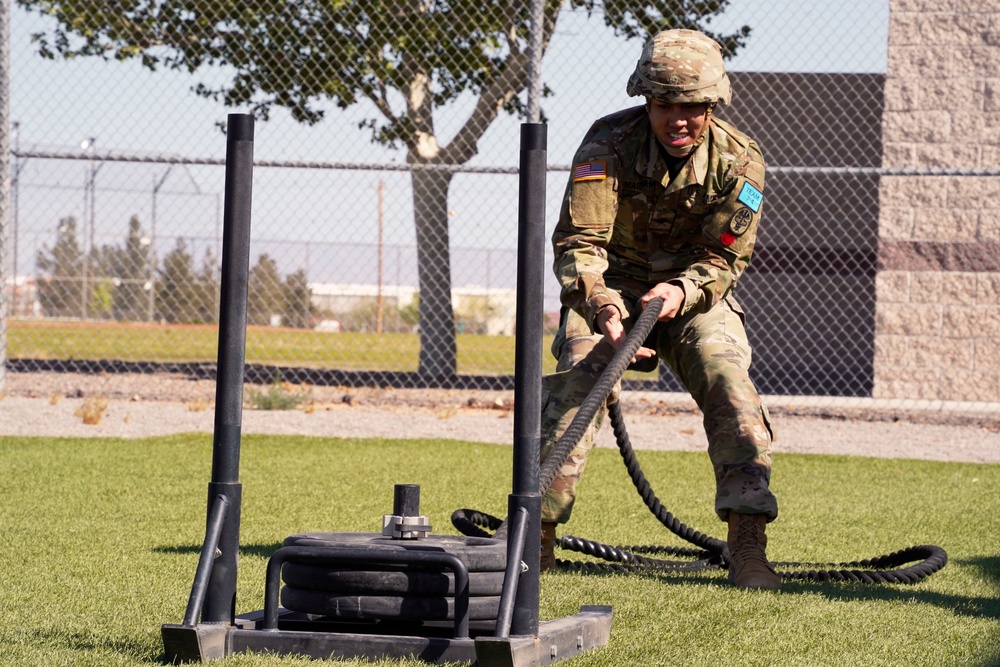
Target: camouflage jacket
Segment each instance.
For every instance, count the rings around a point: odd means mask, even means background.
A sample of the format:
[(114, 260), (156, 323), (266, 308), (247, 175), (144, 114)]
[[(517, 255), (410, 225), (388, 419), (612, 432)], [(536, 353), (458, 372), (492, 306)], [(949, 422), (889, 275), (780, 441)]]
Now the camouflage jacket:
[(707, 135), (672, 181), (643, 106), (615, 113), (595, 122), (576, 153), (560, 216), (552, 238), (555, 256), (554, 269), (561, 286), (561, 303), (579, 312), (593, 328), (595, 314), (603, 305), (614, 304), (626, 318), (628, 310), (614, 287), (618, 277), (630, 283), (673, 283), (686, 293), (681, 313), (706, 311), (728, 295), (750, 261), (762, 208), (765, 166), (758, 144), (725, 122), (711, 116), (705, 131)]

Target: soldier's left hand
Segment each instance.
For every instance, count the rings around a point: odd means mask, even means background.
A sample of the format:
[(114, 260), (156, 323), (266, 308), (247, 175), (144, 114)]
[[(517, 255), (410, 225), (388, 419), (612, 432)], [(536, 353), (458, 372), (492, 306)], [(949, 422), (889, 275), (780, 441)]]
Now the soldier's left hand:
[(648, 292), (640, 298), (640, 305), (644, 310), (652, 298), (658, 297), (663, 300), (658, 317), (658, 321), (667, 321), (672, 319), (678, 315), (684, 302), (685, 294), (681, 288), (675, 285), (666, 283), (658, 283)]

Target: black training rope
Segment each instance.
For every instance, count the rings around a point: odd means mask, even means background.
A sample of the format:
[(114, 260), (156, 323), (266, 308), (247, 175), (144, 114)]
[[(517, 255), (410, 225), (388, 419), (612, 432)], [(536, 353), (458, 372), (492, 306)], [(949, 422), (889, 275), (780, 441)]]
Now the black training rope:
[[(637, 572), (644, 571), (695, 572), (728, 567), (728, 548), (725, 541), (713, 538), (689, 527), (677, 519), (662, 505), (642, 472), (625, 427), (619, 401), (608, 406), (609, 416), (619, 449), (629, 475), (648, 509), (670, 531), (697, 549), (652, 545), (614, 547), (566, 534), (555, 542), (561, 548), (601, 559), (606, 562), (556, 560), (560, 569), (583, 571)], [(947, 562), (947, 554), (941, 547), (929, 545), (911, 547), (886, 555), (859, 561), (823, 564), (791, 562), (772, 562), (783, 580), (838, 581), (865, 583), (916, 583), (943, 568)], [(544, 494), (625, 371), (633, 357), (656, 323), (662, 299), (651, 300), (636, 322), (622, 347), (617, 351), (564, 433), (544, 461), (539, 472), (539, 492)], [(504, 537), (507, 523), (489, 514), (461, 508), (452, 514), (452, 523), (464, 536)], [(661, 555), (689, 560), (668, 560), (655, 557)]]

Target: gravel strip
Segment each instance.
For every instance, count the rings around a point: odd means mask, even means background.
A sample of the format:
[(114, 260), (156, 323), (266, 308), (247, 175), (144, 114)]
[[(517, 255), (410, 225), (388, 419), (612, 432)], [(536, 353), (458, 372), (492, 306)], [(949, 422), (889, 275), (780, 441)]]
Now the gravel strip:
[[(214, 426), (215, 381), (163, 374), (109, 374), (96, 376), (52, 373), (8, 373), (0, 406), (0, 435), (140, 438), (186, 432), (213, 433)], [(302, 394), (303, 404), (291, 410), (243, 409), (243, 433), (296, 434), (332, 437), (439, 438), (507, 444), (513, 441), (513, 393), (504, 392), (285, 386), (285, 394)], [(794, 452), (990, 463), (1000, 463), (1000, 418), (994, 415), (861, 409), (841, 410), (814, 405), (807, 407), (788, 404), (770, 406), (776, 433), (775, 453)], [(687, 396), (625, 393), (621, 401), (630, 437), (636, 449), (704, 451), (706, 446), (700, 414)], [(616, 446), (609, 426), (598, 435), (598, 447)], [(243, 397), (266, 393), (267, 388), (246, 386)], [(99, 413), (96, 425), (83, 423), (87, 411)]]

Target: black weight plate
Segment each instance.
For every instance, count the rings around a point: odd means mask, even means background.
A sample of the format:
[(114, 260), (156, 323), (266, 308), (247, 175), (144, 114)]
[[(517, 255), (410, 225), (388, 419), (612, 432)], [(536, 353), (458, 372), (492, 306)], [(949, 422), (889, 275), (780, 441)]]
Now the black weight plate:
[(402, 540), (384, 536), (379, 533), (343, 533), (317, 532), (291, 535), (284, 540), (284, 546), (307, 546), (370, 549), (394, 551), (429, 551), (450, 553), (462, 560), (470, 572), (490, 572), (503, 571), (506, 566), (506, 541), (489, 538), (443, 535), (433, 535), (417, 540)]
[[(395, 619), (433, 621), (454, 620), (454, 598), (437, 596), (399, 596), (339, 595), (322, 591), (304, 590), (288, 586), (281, 588), (280, 601), (284, 608), (296, 612), (352, 619)], [(469, 621), (495, 620), (499, 610), (500, 596), (484, 597), (470, 597), (469, 602)]]
[[(432, 571), (425, 569), (397, 569), (390, 571), (351, 570), (340, 566), (287, 562), (283, 565), (282, 574), (283, 582), (298, 589), (325, 591), (339, 594), (386, 595), (454, 596), (454, 574), (449, 571)], [(469, 572), (469, 596), (492, 596), (501, 595), (505, 572)]]

